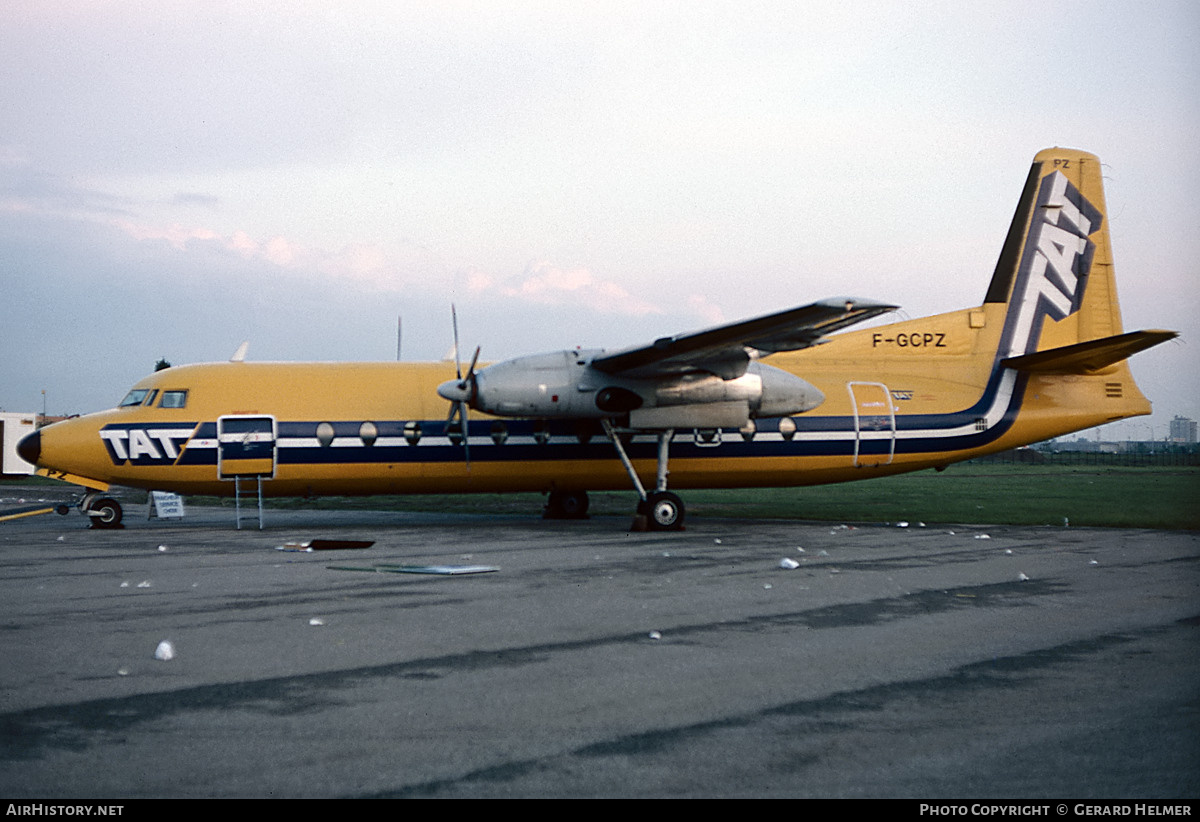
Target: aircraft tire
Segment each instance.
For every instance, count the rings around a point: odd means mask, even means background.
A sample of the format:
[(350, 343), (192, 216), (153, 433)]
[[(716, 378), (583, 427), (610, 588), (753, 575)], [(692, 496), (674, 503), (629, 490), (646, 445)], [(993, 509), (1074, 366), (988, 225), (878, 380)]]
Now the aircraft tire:
[(119, 527), (123, 516), (122, 506), (115, 500), (110, 498), (103, 498), (94, 502), (87, 512), (93, 527), (98, 529)]
[(682, 530), (685, 514), (685, 507), (680, 497), (670, 492), (662, 491), (651, 493), (644, 504), (648, 530), (663, 531)]
[(544, 519), (586, 519), (589, 506), (589, 499), (587, 493), (583, 491), (552, 491), (549, 496), (544, 512)]

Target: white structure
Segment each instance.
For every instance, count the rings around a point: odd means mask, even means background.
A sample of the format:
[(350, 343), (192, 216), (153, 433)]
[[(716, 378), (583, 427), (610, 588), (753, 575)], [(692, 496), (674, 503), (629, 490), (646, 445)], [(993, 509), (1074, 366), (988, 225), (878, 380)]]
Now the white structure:
[(1170, 421), (1169, 437), (1169, 441), (1173, 443), (1181, 443), (1188, 444), (1197, 442), (1197, 422), (1188, 418), (1177, 416)]
[(22, 438), (36, 430), (38, 415), (34, 413), (18, 413), (0, 412), (0, 464), (0, 475), (32, 475), (35, 471), (35, 467), (21, 458), (15, 448)]

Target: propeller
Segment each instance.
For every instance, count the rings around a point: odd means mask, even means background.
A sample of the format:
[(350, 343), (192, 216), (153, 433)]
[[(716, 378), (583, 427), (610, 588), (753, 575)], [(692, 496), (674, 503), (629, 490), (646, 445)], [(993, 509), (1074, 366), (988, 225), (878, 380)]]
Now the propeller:
[(441, 384), (437, 390), (439, 395), (451, 403), (444, 429), (448, 435), (456, 416), (458, 417), (466, 463), (469, 469), (468, 410), (476, 395), (477, 389), (475, 367), (482, 348), (477, 346), (464, 378), (461, 366), (456, 310), (452, 303), (452, 317), (456, 371), (456, 379)]

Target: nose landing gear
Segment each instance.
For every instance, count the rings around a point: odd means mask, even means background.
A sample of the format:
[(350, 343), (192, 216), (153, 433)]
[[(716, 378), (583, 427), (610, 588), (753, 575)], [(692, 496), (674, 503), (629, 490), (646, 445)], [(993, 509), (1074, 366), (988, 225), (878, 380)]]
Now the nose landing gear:
[(109, 497), (101, 497), (95, 492), (90, 492), (84, 496), (79, 507), (89, 518), (93, 529), (117, 529), (125, 527), (121, 524), (123, 516), (123, 509), (118, 501)]

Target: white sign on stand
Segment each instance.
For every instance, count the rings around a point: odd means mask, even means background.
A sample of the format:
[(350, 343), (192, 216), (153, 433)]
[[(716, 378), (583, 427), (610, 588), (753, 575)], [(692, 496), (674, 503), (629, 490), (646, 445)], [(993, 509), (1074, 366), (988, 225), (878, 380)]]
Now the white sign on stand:
[(177, 494), (168, 492), (151, 491), (152, 503), (152, 514), (160, 518), (183, 518), (185, 513), (182, 497)]

